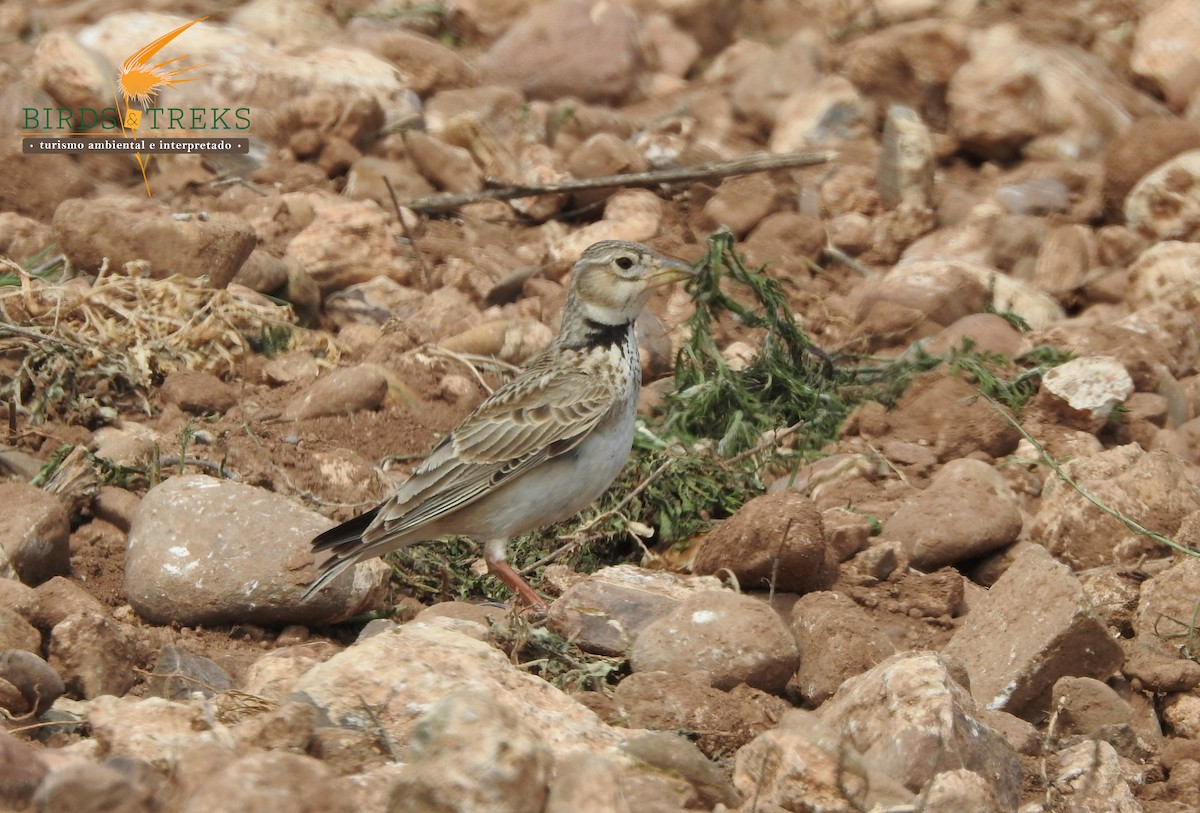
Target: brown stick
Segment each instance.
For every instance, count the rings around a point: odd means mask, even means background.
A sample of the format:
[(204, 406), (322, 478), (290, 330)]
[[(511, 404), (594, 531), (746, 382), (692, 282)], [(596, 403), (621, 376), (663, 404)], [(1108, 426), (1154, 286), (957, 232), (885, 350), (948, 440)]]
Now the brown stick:
[(404, 204), (408, 209), (425, 213), (444, 212), (466, 204), (487, 200), (508, 200), (539, 195), (621, 187), (646, 187), (669, 183), (717, 178), (820, 164), (832, 160), (836, 154), (832, 152), (802, 152), (777, 154), (758, 153), (727, 161), (715, 161), (688, 167), (666, 169), (528, 186), (511, 185), (482, 190), (478, 192), (434, 195), (415, 199)]

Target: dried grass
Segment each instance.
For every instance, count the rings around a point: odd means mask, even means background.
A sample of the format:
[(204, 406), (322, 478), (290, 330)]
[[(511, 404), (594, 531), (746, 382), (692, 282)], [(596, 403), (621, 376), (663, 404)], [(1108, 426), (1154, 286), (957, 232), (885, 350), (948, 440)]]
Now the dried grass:
[(220, 377), (232, 376), (240, 360), (263, 345), (290, 341), (289, 349), (308, 349), (332, 363), (338, 358), (337, 346), (327, 334), (300, 329), (291, 306), (281, 305), (248, 289), (212, 289), (200, 280), (175, 276), (165, 279), (101, 273), (93, 282), (80, 278), (50, 284), (0, 256), (0, 271), (15, 276), (19, 285), (0, 288), (0, 360), (13, 359), (20, 365), (0, 398), (10, 398), (32, 422), (53, 418), (73, 423), (94, 424), (113, 420), (121, 410), (139, 409), (150, 414), (149, 393), (170, 372), (183, 369), (210, 372)]

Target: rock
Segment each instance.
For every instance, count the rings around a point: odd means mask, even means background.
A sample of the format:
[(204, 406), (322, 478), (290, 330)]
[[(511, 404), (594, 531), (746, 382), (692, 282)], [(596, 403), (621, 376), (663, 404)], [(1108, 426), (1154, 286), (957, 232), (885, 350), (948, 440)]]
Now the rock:
[(1047, 397), (1038, 400), (1049, 413), (1060, 415), (1063, 422), (1086, 431), (1098, 432), (1108, 419), (1113, 409), (1127, 400), (1134, 390), (1133, 380), (1119, 359), (1107, 356), (1092, 355), (1071, 359), (1045, 372), (1042, 377), (1042, 391)]
[(20, 264), (27, 262), (53, 242), (53, 233), (49, 226), (37, 220), (9, 211), (0, 212), (0, 254), (7, 257)]
[[(308, 753), (313, 756), (321, 757), (316, 745), (319, 712), (313, 706), (297, 701), (287, 701), (263, 713), (248, 717), (238, 722), (233, 731), (234, 735), (239, 742), (252, 747), (272, 751), (286, 751), (294, 753)], [(322, 731), (344, 731), (344, 729), (326, 729)]]
[(310, 669), (333, 655), (335, 649), (330, 645), (309, 644), (284, 647), (274, 650), (259, 658), (247, 667), (239, 678), (238, 689), (248, 694), (260, 696), (279, 703), (286, 700), (301, 677)]
[[(177, 757), (187, 749), (199, 743), (215, 743), (214, 735), (200, 708), (196, 705), (155, 698), (120, 697), (101, 695), (79, 706), (101, 752), (110, 756), (142, 761), (165, 773), (175, 767)], [(222, 753), (232, 759), (232, 742), (221, 746)]]
[(135, 783), (129, 775), (112, 767), (95, 763), (79, 762), (56, 768), (47, 775), (33, 796), (33, 806), (36, 811), (72, 810), (81, 813), (151, 813), (155, 808), (153, 797), (154, 788)]
[(95, 518), (106, 522), (127, 533), (140, 500), (139, 495), (125, 489), (114, 486), (102, 486), (92, 502), (92, 510)]
[(846, 680), (867, 671), (894, 653), (895, 648), (885, 633), (862, 608), (845, 594), (823, 591), (803, 595), (791, 608), (791, 627), (800, 657), (800, 667), (790, 683), (798, 690), (807, 706), (818, 707), (829, 699)]
[(462, 332), (442, 339), (439, 343), (441, 347), (456, 353), (490, 355), (508, 363), (521, 364), (546, 347), (553, 338), (554, 332), (541, 322), (534, 320), (500, 320), (475, 325)]
[[(998, 709), (1029, 719), (1045, 713), (1050, 707), (1052, 687), (1063, 676), (1107, 678), (1120, 666), (1124, 654), (1095, 615), (1079, 582), (1066, 566), (1056, 561), (1040, 546), (1029, 546), (1020, 554), (967, 617), (943, 650), (943, 654), (962, 663), (970, 676), (970, 690), (977, 703), (990, 709)], [(1030, 603), (1029, 596), (1038, 596), (1037, 602)]]
[[(61, 31), (46, 31), (38, 40), (29, 69), (29, 81), (49, 94), (63, 107), (73, 110), (72, 125), (81, 130), (93, 129), (98, 122), (97, 112), (112, 102), (111, 71), (102, 58), (80, 45), (71, 35)], [(90, 108), (92, 116), (85, 118), (84, 109)]]
[(1175, 117), (1157, 116), (1137, 120), (1113, 140), (1104, 158), (1104, 180), (1103, 193), (1107, 209), (1115, 214), (1123, 211), (1128, 194), (1143, 177), (1175, 156), (1188, 151), (1200, 149), (1200, 122), (1181, 120)]
[(48, 646), (49, 663), (62, 678), (68, 689), (87, 699), (105, 695), (122, 696), (141, 679), (134, 668), (142, 663), (141, 641), (134, 627), (103, 616), (84, 613), (67, 617), (52, 629)]
[(41, 635), (39, 631), (17, 612), (0, 604), (0, 650), (18, 649), (33, 653), (41, 652)]
[(911, 107), (927, 120), (942, 125), (946, 115), (945, 101), (947, 86), (954, 74), (968, 58), (967, 40), (968, 30), (964, 25), (943, 19), (919, 19), (912, 21), (868, 30), (844, 44), (839, 55), (841, 72), (882, 109), (896, 104)]
[(1050, 230), (1038, 251), (1030, 281), (1038, 288), (1061, 298), (1085, 285), (1099, 264), (1097, 242), (1090, 228), (1078, 224), (1066, 224)]
[(570, 263), (575, 262), (587, 247), (601, 240), (624, 240), (636, 242), (646, 242), (657, 234), (661, 224), (663, 207), (661, 199), (651, 191), (639, 189), (627, 189), (616, 192), (607, 199), (602, 220), (587, 225), (556, 241), (550, 248), (551, 257)]
[(512, 708), (493, 702), (491, 697), (478, 691), (460, 690), (445, 695), (422, 718), (411, 735), (408, 763), (394, 785), (389, 811), (446, 811), (470, 810), (482, 813), (540, 813), (545, 803), (552, 758), (546, 744)]
[(978, 460), (962, 459), (950, 462), (933, 477), (928, 488), (909, 499), (884, 523), (883, 538), (901, 541), (913, 567), (925, 571), (963, 562), (1008, 546), (1015, 542), (1022, 527), (1022, 518), (1014, 495), (992, 467)]
[(695, 38), (705, 55), (713, 55), (728, 45), (734, 38), (742, 6), (740, 0), (676, 0), (668, 4), (661, 3), (656, 0), (633, 0), (631, 5), (644, 15), (653, 12), (660, 11), (668, 15), (675, 26)]
[(821, 39), (810, 30), (800, 30), (777, 48), (773, 49), (761, 43), (744, 40), (733, 45), (719, 56), (707, 73), (709, 79), (718, 79), (728, 75), (737, 77), (729, 93), (735, 111), (763, 132), (769, 132), (777, 123), (781, 106), (799, 87), (813, 85), (820, 80)]
[(777, 190), (768, 178), (760, 174), (728, 178), (723, 180), (712, 197), (704, 204), (703, 213), (708, 222), (713, 228), (723, 225), (728, 226), (736, 237), (742, 238), (777, 208)]
[(1133, 307), (1145, 307), (1157, 302), (1173, 303), (1181, 301), (1185, 302), (1200, 283), (1200, 243), (1168, 240), (1156, 243), (1140, 254), (1130, 267), (1129, 301)]
[(48, 768), (35, 750), (17, 737), (6, 732), (0, 732), (0, 800), (16, 809), (23, 809), (30, 800), (47, 773)]
[(1196, 55), (1196, 47), (1200, 40), (1200, 19), (1193, 4), (1185, 0), (1166, 0), (1148, 9), (1141, 17), (1134, 36), (1129, 66), (1135, 74), (1161, 93), (1173, 110), (1182, 111), (1200, 88), (1200, 60)]
[[(192, 28), (160, 53), (169, 59), (186, 55), (190, 64), (202, 65), (182, 87), (165, 89), (156, 100), (161, 106), (237, 108), (249, 107), (252, 127), (259, 127), (263, 116), (284, 100), (315, 93), (338, 99), (363, 97), (388, 114), (378, 125), (387, 129), (409, 121), (416, 115), (419, 102), (396, 67), (366, 51), (340, 44), (305, 50), (303, 54), (288, 54), (240, 27), (220, 25), (210, 19)], [(115, 67), (144, 45), (187, 22), (187, 18), (155, 12), (130, 11), (108, 14), (78, 33), (80, 43), (104, 56)], [(275, 24), (259, 16), (262, 25), (278, 34)], [(321, 29), (320, 36), (327, 37), (327, 29)]]
[(197, 692), (205, 697), (211, 697), (218, 693), (233, 688), (234, 684), (228, 673), (210, 659), (194, 654), (174, 644), (165, 644), (160, 651), (152, 671), (153, 675), (148, 679), (148, 688), (153, 695), (173, 700), (187, 699)]
[(1053, 784), (1075, 804), (1091, 813), (1141, 813), (1142, 807), (1135, 799), (1124, 777), (1118, 754), (1108, 742), (1095, 740), (1086, 740), (1059, 752), (1057, 756), (1058, 769), (1053, 778)]
[(580, 179), (602, 177), (625, 173), (647, 171), (649, 165), (635, 147), (626, 140), (607, 132), (592, 134), (570, 153), (567, 162), (571, 175)]
[(231, 813), (258, 813), (270, 809), (295, 811), (300, 813), (349, 813), (353, 810), (348, 799), (338, 786), (336, 774), (319, 760), (304, 755), (276, 752), (253, 752), (232, 761), (211, 775), (191, 793), (179, 808), (180, 813), (206, 813), (217, 809)]
[(618, 773), (610, 760), (588, 754), (576, 753), (556, 761), (544, 813), (633, 813), (630, 807), (623, 789), (618, 785)]
[[(595, 714), (540, 678), (518, 668), (505, 654), (488, 644), (443, 626), (447, 621), (436, 619), (429, 623), (413, 622), (384, 630), (354, 644), (306, 672), (295, 686), (292, 697), (312, 703), (335, 725), (369, 731), (374, 738), (381, 727), (394, 742), (406, 742), (424, 711), (447, 695), (458, 690), (486, 693), (494, 705), (508, 708), (559, 754), (580, 750), (601, 750), (625, 739), (620, 732), (601, 723)], [(376, 711), (374, 715), (363, 714), (364, 701)]]
[(346, 22), (346, 33), (353, 33), (354, 41), (371, 52), (387, 60), (399, 70), (406, 85), (419, 95), (426, 96), (438, 90), (467, 86), (475, 83), (476, 71), (459, 52), (446, 44), (420, 33), (391, 25), (382, 20), (373, 20), (366, 17), (355, 17)]
[(1192, 739), (1200, 739), (1200, 697), (1190, 694), (1175, 694), (1166, 699), (1162, 706), (1161, 716), (1163, 721), (1175, 735)]
[(437, 188), (450, 192), (462, 194), (479, 191), (483, 187), (484, 179), (483, 173), (468, 150), (445, 142), (432, 136), (416, 131), (405, 133), (405, 142), (410, 158), (424, 177)]
[(796, 491), (783, 491), (754, 498), (703, 538), (696, 554), (692, 569), (698, 573), (715, 574), (727, 569), (733, 573), (742, 589), (803, 593), (829, 587), (837, 573), (837, 565), (826, 543), (821, 514), (814, 502)]
[(211, 288), (226, 288), (258, 242), (254, 229), (239, 216), (224, 212), (176, 215), (162, 203), (144, 198), (107, 197), (87, 200), (75, 199), (64, 201), (54, 213), (53, 226), (58, 244), (75, 268), (94, 273), (108, 260), (110, 273), (121, 273), (125, 265), (139, 259), (149, 262), (151, 276), (161, 279), (176, 274), (191, 278), (206, 277)]
[(629, 565), (620, 565), (602, 569), (576, 582), (551, 604), (546, 622), (549, 629), (566, 638), (585, 651), (612, 656), (626, 654), (644, 627), (678, 607), (684, 599), (695, 591), (721, 589), (720, 583), (715, 579), (682, 576), (663, 571), (648, 571)]
[(629, 727), (666, 731), (685, 730), (695, 732), (697, 745), (710, 758), (721, 760), (727, 758), (758, 734), (771, 727), (787, 707), (786, 701), (744, 685), (727, 692), (709, 685), (707, 674), (702, 672), (683, 675), (655, 671), (630, 674), (618, 683), (614, 695), (616, 709)]
[(894, 409), (886, 415), (878, 433), (872, 428), (869, 436), (886, 436), (898, 441), (932, 444), (933, 450), (941, 461), (953, 460), (980, 451), (997, 458), (1012, 453), (1021, 435), (985, 401), (978, 397), (978, 388), (955, 376), (936, 370), (916, 376)]
[(1022, 789), (1022, 769), (1017, 755), (1002, 736), (988, 728), (978, 719), (970, 693), (954, 680), (944, 659), (932, 652), (908, 652), (895, 655), (865, 673), (847, 681), (818, 712), (823, 723), (843, 735), (868, 763), (900, 781), (909, 791), (918, 792), (941, 770), (966, 768), (989, 778), (994, 795), (1010, 810), (1016, 807)]
[(7, 506), (6, 510), (0, 513), (0, 577), (16, 578), (29, 585), (38, 585), (54, 576), (69, 572), (69, 538), (70, 528), (66, 510), (58, 498), (32, 485), (14, 481), (0, 482), (0, 504)]
[(933, 777), (927, 788), (923, 790), (923, 805), (926, 813), (1004, 813), (1014, 808), (1000, 801), (992, 787), (985, 778), (978, 773), (964, 769), (941, 771)]
[(43, 631), (48, 631), (59, 623), (72, 615), (87, 614), (102, 616), (108, 615), (108, 610), (99, 600), (76, 582), (57, 576), (35, 587), (28, 599), (27, 603), (23, 602), (18, 609), (34, 626)]
[(1144, 582), (1133, 618), (1133, 629), (1139, 646), (1149, 653), (1161, 658), (1177, 659), (1179, 655), (1179, 637), (1191, 634), (1196, 597), (1200, 595), (1200, 560), (1189, 555), (1177, 558), (1165, 569)]
[(200, 415), (225, 412), (232, 408), (238, 401), (237, 395), (232, 387), (210, 373), (188, 370), (178, 370), (168, 374), (159, 391), (164, 403), (177, 405), (185, 412)]
[(884, 124), (882, 148), (876, 178), (881, 204), (891, 209), (904, 202), (927, 208), (931, 205), (934, 175), (934, 150), (930, 131), (917, 112), (903, 105), (894, 105), (888, 109)]
[(1094, 678), (1065, 676), (1056, 681), (1052, 690), (1052, 707), (1056, 712), (1055, 734), (1061, 737), (1080, 735), (1101, 738), (1100, 730), (1107, 726), (1129, 725), (1134, 714), (1129, 704), (1108, 685)]
[(313, 279), (325, 295), (357, 283), (366, 282), (380, 276), (389, 278), (403, 286), (414, 278), (415, 267), (411, 253), (400, 244), (401, 231), (394, 218), (373, 201), (322, 201), (311, 221), (287, 243), (284, 260), (295, 260)]
[(1074, 46), (1050, 47), (1024, 41), (1015, 25), (1002, 24), (975, 33), (969, 38), (970, 58), (951, 78), (947, 93), (950, 123), (957, 138), (968, 151), (989, 158), (1001, 159), (1016, 154), (1049, 158), (1085, 158), (1098, 156), (1112, 137), (1127, 126), (1131, 117), (1125, 105), (1135, 103), (1131, 94), (1122, 94), (1116, 81), (1099, 60)]
[(388, 393), (388, 379), (378, 365), (363, 364), (350, 368), (338, 369), (319, 379), (295, 395), (285, 406), (281, 417), (285, 420), (300, 420), (335, 415), (348, 415), (356, 412), (379, 409)]
[(994, 197), (1010, 214), (1018, 216), (1043, 216), (1050, 213), (1065, 212), (1070, 208), (1071, 191), (1063, 181), (1057, 178), (1044, 177), (1016, 183), (1003, 184), (996, 189)]
[(738, 795), (721, 771), (691, 741), (676, 733), (655, 732), (641, 735), (623, 744), (620, 750), (657, 770), (680, 777), (692, 785), (700, 796), (700, 800), (706, 807), (721, 803), (735, 806), (739, 800)]
[(860, 138), (872, 132), (875, 125), (873, 110), (850, 81), (840, 76), (827, 76), (810, 85), (800, 85), (780, 106), (777, 116), (777, 123), (768, 142), (768, 151), (776, 153), (793, 152)]
[(857, 751), (848, 737), (842, 737), (815, 714), (793, 710), (786, 713), (778, 726), (763, 733), (738, 751), (733, 774), (733, 784), (745, 799), (753, 799), (758, 810), (817, 810), (841, 813), (867, 809), (887, 809), (894, 805), (907, 806), (915, 798), (872, 759), (867, 759)]
[(312, 538), (332, 523), (283, 496), (257, 488), (201, 475), (176, 476), (151, 489), (142, 500), (128, 537), (125, 585), (127, 599), (139, 615), (153, 623), (210, 624), (235, 623), (243, 624), (334, 623), (379, 606), (389, 568), (377, 559), (359, 565), (303, 604), (298, 602), (308, 582), (316, 576), (310, 544)]
[(22, 650), (9, 649), (0, 653), (0, 678), (17, 689), (23, 701), (23, 708), (8, 708), (16, 717), (29, 712), (38, 717), (53, 704), (55, 700), (65, 692), (66, 688), (62, 678), (49, 664), (36, 654)]
[(406, 287), (386, 277), (376, 277), (366, 282), (353, 284), (328, 296), (323, 304), (326, 317), (337, 327), (343, 329), (350, 325), (362, 325), (381, 326), (393, 318), (407, 319), (415, 314), (426, 296), (415, 289)]
[(264, 365), (262, 371), (263, 378), (272, 386), (279, 386), (299, 382), (308, 382), (318, 377), (320, 373), (320, 365), (312, 354), (307, 352), (292, 352), (273, 358)]
[(1124, 207), (1126, 222), (1131, 227), (1161, 240), (1195, 241), (1200, 234), (1200, 150), (1191, 150), (1172, 157), (1141, 178), (1126, 197)]
[[(1200, 468), (1163, 451), (1146, 452), (1133, 444), (1105, 450), (1094, 455), (1068, 461), (1063, 468), (1076, 483), (1096, 499), (1128, 518), (1169, 536), (1176, 532), (1185, 516), (1200, 503)], [(1100, 510), (1072, 488), (1056, 479), (1049, 479), (1045, 485), (1042, 502), (1030, 531), (1030, 539), (1045, 545), (1054, 556), (1079, 570), (1110, 564), (1135, 561), (1140, 557), (1161, 551), (1159, 544), (1133, 532), (1117, 519)]]
[(480, 70), (488, 81), (515, 86), (531, 98), (550, 99), (573, 97), (588, 102), (618, 103), (632, 91), (639, 63), (639, 52), (637, 43), (638, 17), (627, 7), (620, 4), (595, 5), (589, 0), (554, 0), (532, 8), (491, 45), (480, 61)]
[(963, 316), (926, 341), (925, 348), (932, 355), (948, 355), (969, 340), (977, 351), (1016, 358), (1028, 349), (1028, 340), (1008, 321), (997, 314), (982, 313)]
[(780, 693), (797, 668), (798, 660), (794, 639), (777, 614), (764, 601), (727, 591), (704, 591), (688, 597), (672, 612), (648, 625), (635, 641), (630, 660), (632, 671), (664, 671), (682, 673), (699, 669), (710, 672), (713, 686), (727, 689), (742, 683), (773, 693)]
[(1134, 657), (1127, 661), (1122, 668), (1122, 672), (1128, 677), (1139, 682), (1144, 690), (1151, 692), (1188, 692), (1200, 687), (1200, 663), (1191, 660), (1144, 657)]

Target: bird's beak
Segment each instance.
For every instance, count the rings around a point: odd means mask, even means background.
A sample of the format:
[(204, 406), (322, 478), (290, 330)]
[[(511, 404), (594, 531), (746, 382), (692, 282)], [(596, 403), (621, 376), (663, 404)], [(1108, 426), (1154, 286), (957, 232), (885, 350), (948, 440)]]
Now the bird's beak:
[(662, 257), (656, 262), (657, 268), (646, 277), (647, 288), (657, 288), (678, 281), (693, 278), (696, 272), (691, 265), (672, 258)]

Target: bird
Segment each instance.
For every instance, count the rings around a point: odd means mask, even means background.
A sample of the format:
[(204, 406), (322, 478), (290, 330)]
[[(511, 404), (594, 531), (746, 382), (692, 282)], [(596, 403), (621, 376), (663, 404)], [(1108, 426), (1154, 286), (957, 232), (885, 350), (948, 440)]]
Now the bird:
[(515, 536), (572, 517), (593, 503), (616, 478), (632, 450), (641, 375), (634, 323), (655, 289), (695, 275), (691, 265), (635, 242), (603, 240), (585, 249), (571, 270), (561, 323), (555, 338), (512, 379), (493, 392), (439, 442), (396, 492), (380, 505), (314, 537), (313, 553), (331, 552), (301, 600), (309, 599), (345, 570), (360, 562), (410, 545), (447, 536), (466, 536), (483, 545), (486, 568), (532, 610), (545, 611), (545, 602), (507, 561), (506, 545)]

